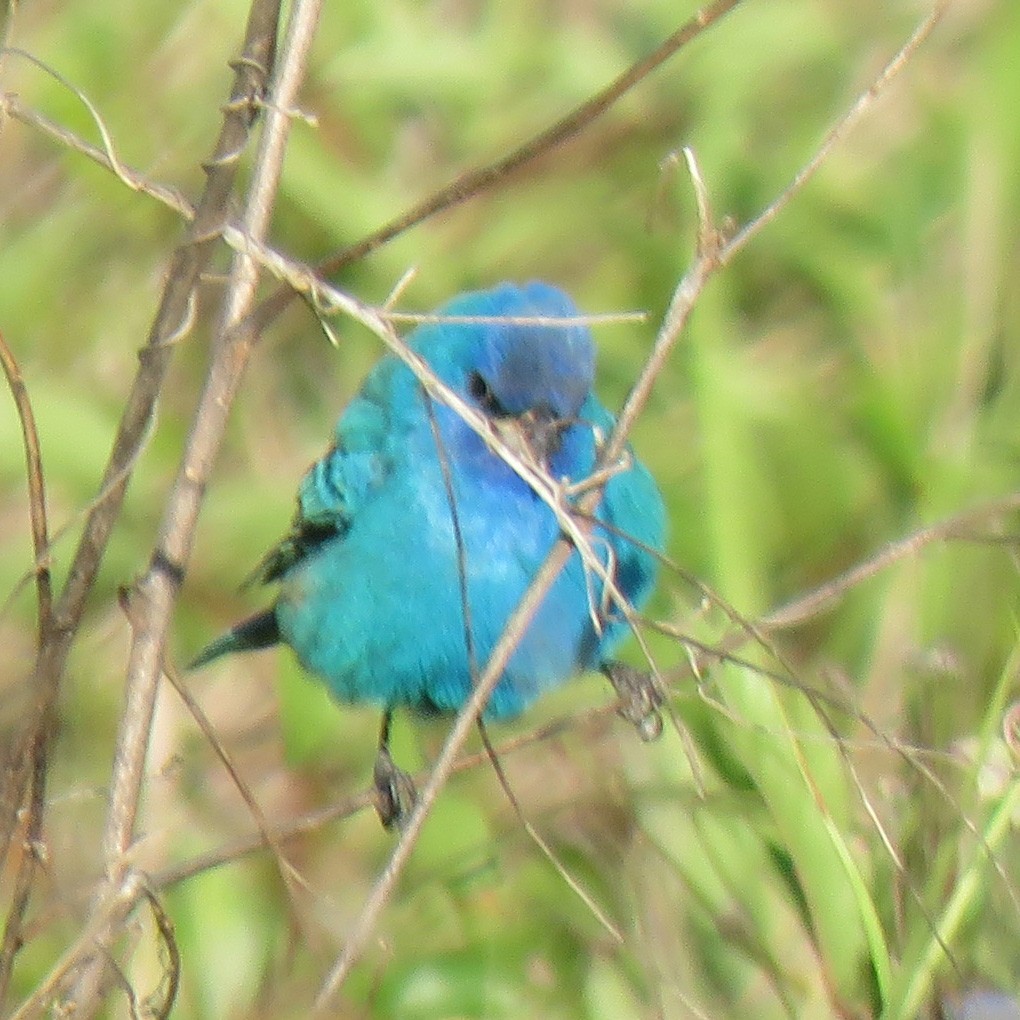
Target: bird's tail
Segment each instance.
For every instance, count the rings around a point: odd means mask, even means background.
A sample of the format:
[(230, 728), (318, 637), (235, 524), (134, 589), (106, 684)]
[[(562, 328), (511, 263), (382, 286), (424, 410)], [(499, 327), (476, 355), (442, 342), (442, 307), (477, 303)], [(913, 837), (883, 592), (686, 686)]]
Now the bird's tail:
[(222, 655), (234, 652), (265, 648), (277, 643), (280, 637), (275, 611), (271, 608), (239, 623), (209, 644), (189, 665), (187, 669), (195, 669), (203, 666)]

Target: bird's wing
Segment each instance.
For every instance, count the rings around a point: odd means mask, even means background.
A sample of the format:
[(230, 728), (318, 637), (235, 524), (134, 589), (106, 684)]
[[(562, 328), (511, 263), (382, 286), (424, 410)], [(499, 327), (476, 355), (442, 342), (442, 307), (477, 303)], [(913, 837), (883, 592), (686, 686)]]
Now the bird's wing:
[(360, 393), (348, 406), (337, 425), (334, 442), (325, 455), (311, 466), (300, 483), (294, 520), (287, 536), (267, 553), (244, 584), (267, 583), (278, 580), (324, 542), (346, 534), (354, 517), (385, 480), (391, 469), (394, 429), (392, 425), (393, 391), (393, 364), (386, 362), (377, 366)]

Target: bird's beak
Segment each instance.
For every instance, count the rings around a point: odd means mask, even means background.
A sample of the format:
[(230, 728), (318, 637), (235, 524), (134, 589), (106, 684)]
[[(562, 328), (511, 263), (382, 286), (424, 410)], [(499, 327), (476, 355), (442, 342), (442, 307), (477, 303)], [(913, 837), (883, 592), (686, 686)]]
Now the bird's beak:
[(526, 460), (547, 467), (550, 458), (555, 452), (559, 445), (564, 423), (549, 412), (542, 410), (530, 410), (519, 416), (506, 416), (494, 419), (493, 424), (497, 433), (509, 448)]

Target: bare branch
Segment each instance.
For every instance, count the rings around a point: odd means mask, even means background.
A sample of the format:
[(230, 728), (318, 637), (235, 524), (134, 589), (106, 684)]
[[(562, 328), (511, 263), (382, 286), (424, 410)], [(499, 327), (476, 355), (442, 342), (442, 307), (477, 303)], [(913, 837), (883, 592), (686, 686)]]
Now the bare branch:
[(786, 189), (764, 210), (726, 243), (720, 253), (721, 263), (728, 263), (763, 227), (772, 222), (823, 164), (833, 149), (871, 109), (879, 98), (900, 73), (913, 55), (930, 35), (946, 12), (952, 0), (937, 0), (930, 12), (918, 25), (910, 37), (883, 69), (865, 92), (861, 93), (847, 112), (827, 133), (815, 154), (800, 170)]
[[(235, 81), (213, 157), (207, 165), (207, 185), (185, 239), (175, 253), (163, 295), (117, 435), (101, 487), (108, 496), (90, 515), (57, 608), (54, 636), (41, 651), (36, 673), (55, 690), (59, 682), (68, 652), (120, 507), (129, 476), (124, 467), (133, 463), (138, 445), (147, 432), (174, 346), (166, 341), (179, 333), (181, 324), (191, 315), (193, 291), (216, 243), (235, 178), (239, 157), (245, 145), (275, 46), (278, 0), (256, 0), (251, 9), (242, 58), (236, 64)], [(144, 756), (151, 710), (145, 712), (144, 698), (128, 679), (128, 705), (123, 716), (115, 768), (114, 789), (104, 844), (107, 863), (107, 884), (97, 899), (96, 910), (113, 901), (123, 882), (126, 866), (125, 854), (133, 827), (137, 790), (132, 797), (131, 780), (140, 749)], [(82, 1015), (92, 1014), (100, 991), (104, 961), (100, 955), (83, 976), (75, 994)]]
[[(833, 610), (840, 599), (863, 582), (943, 541), (984, 540), (984, 536), (974, 535), (974, 528), (1020, 509), (1020, 491), (954, 515), (892, 543), (854, 568), (756, 621), (737, 622), (735, 630), (717, 647), (694, 646), (706, 667), (713, 661), (731, 661), (755, 670), (762, 667), (734, 659), (733, 653), (743, 644), (754, 640), (767, 641), (767, 635), (800, 625), (816, 614)], [(153, 875), (154, 888), (166, 888), (255, 852), (272, 843), (262, 832), (254, 832), (183, 862), (177, 863)], [(495, 750), (499, 757), (570, 732), (585, 732), (601, 728), (617, 711), (614, 702), (548, 723), (538, 729), (509, 738)], [(281, 844), (372, 806), (373, 792), (369, 790), (295, 819), (272, 825), (271, 839)], [(452, 772), (468, 771), (489, 761), (485, 751), (459, 758)], [(898, 753), (902, 750), (914, 756), (923, 750), (883, 736), (876, 725), (873, 730), (881, 744)], [(665, 631), (686, 644), (692, 641), (673, 627)], [(712, 599), (736, 619), (737, 612), (713, 595)], [(670, 678), (675, 685), (691, 675), (689, 670)], [(1020, 711), (1015, 705), (1007, 715), (1010, 722)], [(834, 709), (846, 709), (825, 696)], [(769, 674), (778, 682), (784, 682), (781, 674)]]
[(34, 551), (36, 560), (35, 574), (37, 589), (38, 640), (41, 645), (51, 625), (52, 609), (52, 591), (49, 567), (45, 560), (49, 541), (45, 490), (40, 443), (28, 391), (16, 360), (0, 331), (0, 359), (21, 424), (26, 461), (30, 515)]
[[(15, 738), (16, 756), (5, 768), (0, 796), (4, 802), (0, 811), (0, 822), (11, 826), (0, 834), (0, 868), (2, 872), (17, 826), (17, 814), (25, 795), (25, 782), (30, 788), (22, 852), (19, 856), (16, 883), (0, 946), (0, 1007), (4, 1002), (16, 955), (21, 945), (23, 918), (28, 905), (36, 869), (38, 848), (41, 843), (49, 740), (52, 723), (54, 691), (45, 686), (36, 684), (29, 723)], [(21, 424), (26, 463), (30, 516), (36, 563), (35, 572), (37, 599), (37, 640), (40, 647), (47, 639), (52, 626), (52, 588), (48, 562), (43, 560), (48, 544), (46, 497), (40, 444), (29, 394), (17, 362), (2, 333), (0, 333), (0, 359)]]
[(82, 959), (95, 952), (99, 938), (110, 923), (133, 906), (144, 893), (145, 882), (140, 872), (132, 872), (112, 895), (94, 906), (90, 917), (75, 941), (65, 952), (29, 996), (11, 1016), (9, 1020), (27, 1020), (44, 1016), (50, 1004), (59, 998), (59, 990), (63, 981), (80, 963)]
[(619, 946), (625, 942), (623, 934), (596, 902), (593, 896), (569, 870), (526, 816), (504, 770), (496, 749), (491, 742), (484, 720), (479, 719), (478, 724), (479, 732), (490, 763), (515, 815), (529, 837), (571, 891), (579, 898), (595, 919)]
[[(286, 856), (280, 843), (276, 838), (275, 833), (251, 789), (235, 765), (233, 759), (216, 732), (215, 728), (174, 667), (168, 663), (165, 669), (165, 674), (221, 763), (244, 801), (256, 824), (262, 844), (269, 847), (272, 853), (281, 879), (286, 889), (292, 893), (297, 886), (304, 888), (306, 884)], [(300, 929), (300, 920), (295, 914), (295, 923)]]
[[(244, 147), (252, 121), (255, 100), (262, 93), (267, 64), (274, 48), (276, 4), (268, 0), (258, 0), (252, 7), (243, 57), (236, 63), (236, 75), (222, 130), (211, 159), (207, 162), (207, 185), (185, 238), (174, 254), (168, 274), (168, 282), (145, 348), (140, 353), (141, 364), (117, 435), (102, 487), (121, 474), (122, 466), (131, 462), (139, 437), (145, 433), (169, 361), (171, 345), (166, 341), (178, 335), (180, 324), (190, 318), (193, 291), (218, 237), (236, 173), (238, 156)], [(129, 479), (121, 477), (90, 516), (58, 608), (61, 627), (74, 628), (83, 601), (93, 581)]]
[[(95, 146), (64, 126), (53, 121), (42, 114), (26, 106), (17, 95), (10, 93), (0, 93), (0, 113), (11, 117), (35, 129), (111, 171), (132, 190), (149, 195), (180, 214), (186, 220), (193, 219), (195, 210), (189, 201), (175, 189), (151, 180), (137, 170), (123, 163), (116, 155), (109, 131), (103, 126), (100, 130), (107, 148)], [(91, 105), (90, 110), (99, 126), (104, 123)]]
[[(205, 482), (224, 433), (228, 414), (251, 348), (223, 340), (248, 309), (254, 297), (258, 276), (257, 265), (243, 252), (236, 256), (224, 303), (223, 320), (213, 360), (175, 483), (169, 496), (157, 544), (148, 570), (138, 583), (132, 601), (135, 622), (126, 682), (127, 700), (118, 741), (104, 844), (108, 890), (120, 885), (127, 870), (126, 853), (132, 841), (150, 728), (170, 620), (192, 543)], [(265, 125), (257, 152), (241, 229), (257, 243), (267, 230), (283, 164), (283, 155), (291, 121), (290, 114), (303, 76), (323, 0), (296, 0), (269, 89), (265, 110)], [(79, 983), (78, 1008), (88, 1011), (98, 995), (102, 962), (98, 957)]]
[(223, 159), (243, 146), (251, 122), (250, 103), (261, 91), (263, 69), (273, 50), (275, 2), (260, 0), (253, 9), (243, 58), (238, 67), (232, 95), (196, 219), (175, 254), (160, 309), (140, 358), (141, 362), (118, 431), (100, 489), (105, 497), (90, 513), (65, 586), (54, 609), (52, 630), (41, 647), (35, 669), (36, 688), (48, 692), (34, 711), (26, 715), (20, 733), (3, 748), (2, 776), (4, 787), (0, 800), (0, 838), (6, 847), (14, 828), (14, 816), (21, 798), (31, 757), (27, 751), (50, 702), (55, 698), (70, 649), (111, 532), (117, 518), (137, 452), (148, 431), (172, 349), (165, 342), (190, 315), (193, 289), (212, 251), (218, 224), (222, 222), (236, 167)]

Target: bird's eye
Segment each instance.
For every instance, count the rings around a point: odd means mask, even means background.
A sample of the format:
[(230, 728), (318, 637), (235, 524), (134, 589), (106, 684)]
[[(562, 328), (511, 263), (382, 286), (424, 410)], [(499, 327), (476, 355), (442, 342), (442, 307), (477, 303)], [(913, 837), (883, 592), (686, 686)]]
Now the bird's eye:
[(490, 386), (481, 374), (477, 372), (471, 372), (467, 379), (467, 387), (470, 397), (485, 411), (489, 413), (497, 413), (499, 409), (497, 401)]

